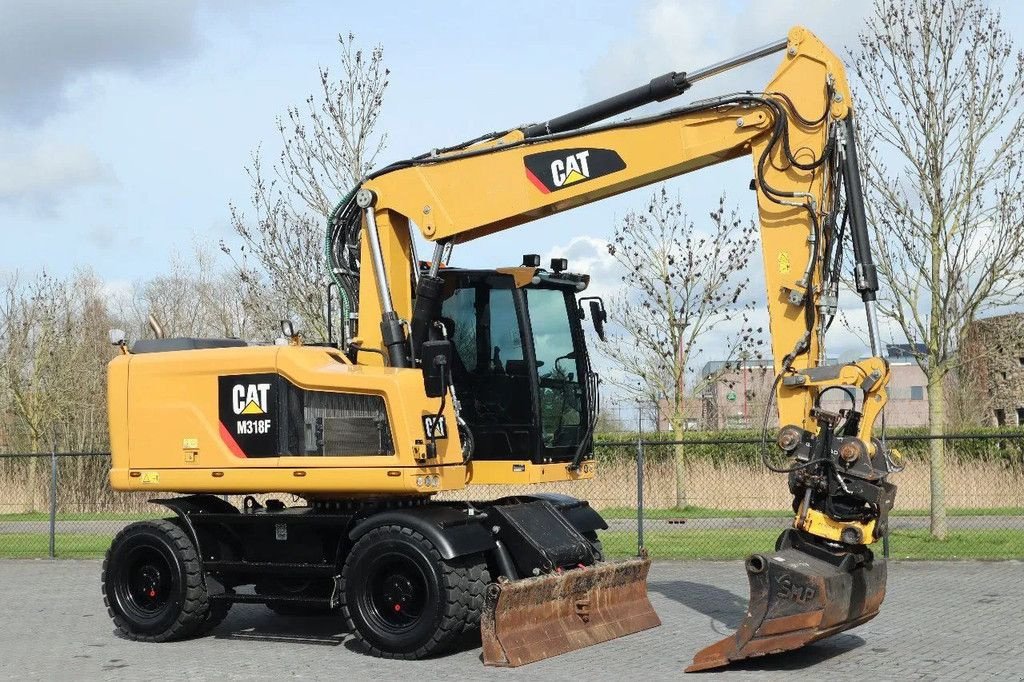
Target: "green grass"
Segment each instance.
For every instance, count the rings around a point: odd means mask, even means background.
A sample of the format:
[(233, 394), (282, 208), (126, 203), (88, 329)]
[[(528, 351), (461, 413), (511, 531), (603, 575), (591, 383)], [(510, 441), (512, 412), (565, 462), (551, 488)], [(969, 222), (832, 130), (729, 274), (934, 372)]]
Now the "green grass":
[[(645, 508), (644, 513), (645, 519), (662, 519), (681, 518), (694, 519), (717, 518), (763, 518), (786, 517), (793, 516), (792, 512), (785, 510), (743, 510), (717, 509), (702, 507), (689, 506), (681, 508)], [(600, 514), (606, 519), (631, 519), (636, 518), (637, 512), (636, 508), (622, 507), (599, 509)]]
[[(683, 508), (645, 508), (644, 513), (645, 519), (661, 519), (680, 518), (695, 519), (718, 518), (780, 518), (792, 516), (790, 510), (749, 510), (719, 509), (703, 507), (688, 506)], [(947, 516), (1024, 516), (1024, 508), (1016, 507), (999, 507), (997, 508), (960, 508), (947, 510)], [(599, 510), (605, 519), (636, 519), (636, 509), (628, 507), (613, 507)], [(915, 517), (929, 516), (929, 511), (922, 509), (897, 509), (890, 514), (894, 516)]]
[[(995, 560), (1024, 558), (1024, 530), (981, 530), (953, 531), (945, 541), (934, 540), (926, 530), (905, 530), (893, 531), (890, 538), (890, 554), (893, 559), (938, 559), (942, 560), (971, 559)], [(754, 552), (770, 552), (774, 546), (778, 531), (770, 529), (721, 529), (711, 530), (652, 531), (645, 533), (646, 548), (653, 559), (685, 559), (728, 560), (741, 559)], [(60, 558), (97, 558), (103, 556), (111, 541), (112, 534), (62, 534), (56, 536), (56, 555)], [(49, 540), (47, 533), (0, 533), (0, 558), (39, 558), (48, 556)], [(632, 531), (605, 531), (600, 534), (606, 554), (611, 557), (633, 556), (636, 551), (636, 533)], [(876, 553), (881, 553), (881, 542), (872, 546)]]
[[(890, 538), (890, 556), (895, 559), (940, 559), (944, 560), (967, 559), (982, 559), (986, 560), (1024, 558), (1024, 530), (984, 530), (951, 532), (945, 541), (934, 540), (926, 530), (892, 531)], [(645, 543), (650, 556), (655, 559), (741, 559), (754, 552), (771, 552), (779, 531), (752, 529), (721, 529), (723, 530), (669, 531), (657, 531), (645, 533)], [(636, 533), (628, 531), (607, 531), (600, 534), (607, 555), (613, 557), (633, 556), (636, 552)], [(881, 553), (881, 542), (872, 546), (876, 553)]]
[[(112, 534), (58, 534), (55, 539), (55, 553), (58, 558), (95, 558), (102, 557), (112, 541)], [(49, 537), (47, 533), (15, 533), (13, 534), (0, 534), (0, 558), (44, 558), (49, 556)]]
[[(55, 516), (57, 521), (129, 521), (159, 518), (166, 516), (167, 512), (162, 513), (156, 512), (145, 512), (125, 513), (105, 512), (95, 513), (81, 512), (59, 513)], [(0, 521), (7, 522), (36, 522), (49, 520), (49, 512), (27, 512), (25, 513), (16, 513), (0, 514)]]

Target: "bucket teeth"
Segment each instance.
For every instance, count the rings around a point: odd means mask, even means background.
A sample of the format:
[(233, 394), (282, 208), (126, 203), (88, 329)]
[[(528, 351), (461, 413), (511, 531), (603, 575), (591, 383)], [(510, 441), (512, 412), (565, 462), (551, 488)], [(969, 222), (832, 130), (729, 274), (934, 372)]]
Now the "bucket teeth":
[(886, 567), (884, 560), (872, 560), (868, 551), (866, 561), (852, 561), (853, 557), (834, 563), (818, 558), (796, 548), (790, 547), (767, 554), (756, 554), (747, 559), (746, 566), (750, 587), (750, 600), (745, 617), (735, 634), (699, 651), (686, 672), (716, 668), (746, 658), (793, 650), (868, 621), (876, 615), (885, 595)]
[(490, 585), (481, 621), (484, 664), (515, 667), (658, 626), (660, 622), (647, 597), (647, 579), (650, 563), (646, 558), (613, 563), (603, 563), (562, 573)]

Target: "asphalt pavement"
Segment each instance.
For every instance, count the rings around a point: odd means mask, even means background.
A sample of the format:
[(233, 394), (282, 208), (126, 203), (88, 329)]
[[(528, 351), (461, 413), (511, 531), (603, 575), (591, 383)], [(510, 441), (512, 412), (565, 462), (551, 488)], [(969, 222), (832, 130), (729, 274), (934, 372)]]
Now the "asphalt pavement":
[[(117, 637), (103, 606), (99, 588), (99, 561), (0, 560), (0, 679), (150, 680), (155, 679), (303, 679), (559, 680), (683, 679), (683, 669), (697, 650), (735, 630), (746, 609), (747, 585), (741, 562), (655, 562), (649, 582), (651, 600), (664, 623), (661, 627), (516, 669), (484, 668), (478, 647), (426, 661), (386, 661), (356, 652), (337, 617), (283, 618), (258, 605), (235, 605), (227, 619), (211, 635), (195, 640), (162, 644), (136, 643)], [(750, 660), (726, 670), (688, 675), (690, 681), (762, 680), (1024, 679), (1024, 563), (1017, 561), (996, 562), (891, 562), (888, 594), (879, 617), (860, 627), (793, 652)], [(238, 637), (255, 631), (284, 641), (249, 640)]]

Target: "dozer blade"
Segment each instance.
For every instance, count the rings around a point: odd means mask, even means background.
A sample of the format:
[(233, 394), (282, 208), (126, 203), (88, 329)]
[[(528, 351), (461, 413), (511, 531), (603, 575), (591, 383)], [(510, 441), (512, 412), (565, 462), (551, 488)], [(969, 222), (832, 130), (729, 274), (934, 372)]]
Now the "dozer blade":
[(635, 559), (613, 563), (602, 563), (557, 574), (499, 583), (490, 586), (481, 620), (483, 659), (486, 665), (515, 667), (661, 625), (647, 597), (647, 580), (650, 564), (649, 559)]
[(863, 623), (876, 616), (885, 594), (886, 565), (884, 560), (872, 560), (869, 552), (865, 562), (853, 555), (834, 563), (812, 556), (798, 548), (790, 547), (767, 554), (754, 554), (747, 559), (746, 568), (750, 585), (750, 600), (746, 615), (736, 633), (698, 652), (686, 671), (691, 672), (720, 667), (740, 659), (793, 650)]

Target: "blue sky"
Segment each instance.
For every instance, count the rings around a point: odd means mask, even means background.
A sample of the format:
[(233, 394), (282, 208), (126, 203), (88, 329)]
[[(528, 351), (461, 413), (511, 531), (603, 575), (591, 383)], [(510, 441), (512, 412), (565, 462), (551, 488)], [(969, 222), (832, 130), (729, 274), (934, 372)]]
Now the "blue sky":
[[(7, 241), (0, 262), (2, 269), (48, 269), (60, 273), (87, 264), (106, 280), (134, 280), (166, 269), (171, 250), (189, 250), (194, 240), (232, 239), (227, 202), (246, 203), (247, 185), (243, 167), (258, 144), (272, 157), (278, 149), (273, 119), (291, 104), (298, 104), (317, 87), (316, 65), (336, 63), (336, 34), (353, 30), (363, 45), (382, 44), (392, 76), (380, 125), (391, 141), (381, 161), (403, 157), (499, 128), (544, 119), (670, 70), (691, 68), (783, 34), (786, 21), (749, 33), (749, 45), (732, 35), (701, 36), (702, 45), (694, 45), (694, 20), (701, 26), (700, 3), (561, 2), (517, 4), (511, 13), (492, 3), (209, 3), (15, 2), (0, 12), (17, 14), (19, 21), (0, 21), (0, 43), (7, 43), (3, 69), (5, 103), (0, 111), (0, 213)], [(574, 212), (461, 251), (458, 257), (506, 265), (509, 249), (547, 252), (577, 235), (606, 236), (616, 216), (645, 202), (642, 192), (632, 196)], [(743, 187), (746, 170), (724, 182), (705, 173), (681, 185), (687, 195), (716, 197), (725, 186)], [(667, 13), (687, 22), (679, 31), (680, 46), (666, 46), (657, 21)], [(727, 10), (716, 7), (712, 15), (749, 12), (742, 2)], [(710, 82), (696, 96), (719, 93)], [(672, 52), (694, 59), (675, 64)], [(751, 85), (765, 82), (759, 73)]]
[[(45, 269), (61, 274), (86, 265), (114, 287), (167, 270), (172, 252), (189, 252), (194, 242), (233, 241), (227, 203), (246, 205), (248, 188), (243, 166), (259, 144), (270, 158), (277, 154), (274, 118), (318, 88), (316, 66), (336, 64), (336, 35), (353, 31), (362, 45), (382, 44), (391, 76), (380, 125), (390, 138), (383, 162), (466, 139), (479, 133), (548, 118), (672, 70), (690, 70), (783, 36), (790, 25), (803, 22), (840, 53), (853, 44), (869, 3), (791, 0), (711, 2), (681, 0), (493, 3), (473, 2), (340, 3), (336, 2), (78, 2), (7, 0), (0, 9), (0, 232), (4, 237), (0, 271)], [(645, 204), (648, 194), (638, 191), (459, 248), (455, 264), (512, 265), (520, 252), (567, 255), (596, 276), (615, 276), (595, 241), (610, 236), (616, 218)], [(753, 213), (749, 163), (743, 159), (671, 183), (697, 216), (713, 205), (723, 190)], [(697, 85), (684, 100), (762, 86), (776, 64), (772, 60)], [(1013, 3), (1001, 3), (1012, 36), (1024, 23)]]

